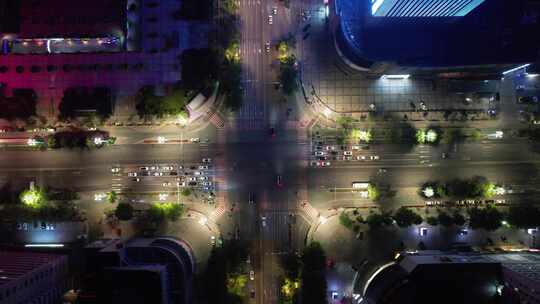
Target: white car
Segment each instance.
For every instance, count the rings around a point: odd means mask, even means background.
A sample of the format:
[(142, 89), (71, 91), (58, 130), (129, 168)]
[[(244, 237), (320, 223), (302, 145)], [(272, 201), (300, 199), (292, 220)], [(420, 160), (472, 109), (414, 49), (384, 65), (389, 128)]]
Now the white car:
[(325, 150), (330, 151), (331, 150), (335, 150), (336, 149), (335, 146), (325, 146)]
[(150, 169), (149, 168), (145, 166), (146, 167), (142, 167), (138, 168), (142, 171), (146, 171)]
[(322, 164), (320, 164), (324, 167), (329, 166), (332, 164), (329, 162), (322, 162)]
[(196, 143), (200, 142), (200, 138), (190, 138), (190, 142), (195, 143)]
[(379, 156), (377, 155), (371, 155), (370, 158), (372, 160), (379, 160)]
[(132, 181), (136, 182), (140, 182), (140, 178), (133, 178)]
[(272, 10), (272, 14), (275, 15), (277, 14), (277, 7), (273, 7)]
[(197, 175), (202, 175), (202, 172), (198, 171), (195, 171), (194, 174)]
[(255, 274), (253, 270), (251, 270), (249, 274), (250, 276), (250, 280), (254, 280), (255, 278)]
[(163, 173), (161, 172), (155, 172), (154, 171), (153, 176), (163, 176)]
[(212, 186), (212, 182), (211, 182), (205, 181), (207, 182), (203, 182), (203, 186)]
[(261, 223), (263, 227), (266, 227), (266, 216), (261, 216)]
[(150, 170), (156, 170), (159, 168), (156, 166), (152, 166), (151, 165)]
[(345, 151), (342, 153), (346, 156), (352, 156), (352, 151)]
[(165, 182), (161, 184), (163, 185), (161, 186), (167, 187), (171, 186), (171, 182)]
[(159, 169), (166, 171), (170, 171), (174, 170), (174, 167), (172, 166), (163, 166)]
[(200, 165), (199, 168), (199, 170), (207, 170), (210, 168), (208, 166), (204, 165)]
[(118, 167), (115, 167), (111, 168), (111, 170), (112, 173), (116, 173), (120, 172), (120, 168)]
[(323, 156), (326, 154), (324, 152), (320, 151), (316, 151), (315, 154), (315, 156)]
[(211, 163), (212, 161), (212, 159), (210, 158), (203, 158), (202, 161), (204, 163)]
[(270, 15), (268, 17), (268, 24), (272, 25), (273, 23), (273, 17), (274, 16)]
[(139, 175), (135, 172), (129, 172), (128, 175), (130, 177), (136, 177)]
[(207, 176), (200, 176), (199, 179), (200, 180), (204, 181), (209, 179), (208, 178)]
[(197, 181), (197, 178), (195, 177), (191, 177), (187, 180), (192, 181)]
[(363, 156), (357, 156), (356, 159), (359, 160), (366, 160), (366, 156), (362, 155)]
[(350, 148), (353, 150), (359, 150), (360, 148), (360, 146), (354, 145)]
[(266, 53), (270, 53), (271, 48), (270, 41), (266, 41), (265, 44), (265, 49)]

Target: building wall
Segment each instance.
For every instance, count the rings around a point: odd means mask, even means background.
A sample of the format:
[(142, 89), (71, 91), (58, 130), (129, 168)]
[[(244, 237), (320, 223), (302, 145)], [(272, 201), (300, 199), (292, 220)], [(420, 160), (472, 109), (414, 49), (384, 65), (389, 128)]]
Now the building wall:
[[(48, 304), (58, 303), (60, 297), (66, 289), (66, 279), (68, 271), (67, 256), (57, 256), (59, 257), (30, 271), (25, 273), (14, 280), (12, 280), (6, 284), (0, 285), (0, 303), (5, 304), (33, 303)], [(35, 257), (29, 256), (29, 263)], [(21, 263), (19, 262), (14, 266), (16, 267)]]
[(465, 16), (486, 0), (432, 0), (428, 1), (424, 0), (371, 0), (372, 11), (372, 15), (376, 16), (393, 17), (442, 17)]

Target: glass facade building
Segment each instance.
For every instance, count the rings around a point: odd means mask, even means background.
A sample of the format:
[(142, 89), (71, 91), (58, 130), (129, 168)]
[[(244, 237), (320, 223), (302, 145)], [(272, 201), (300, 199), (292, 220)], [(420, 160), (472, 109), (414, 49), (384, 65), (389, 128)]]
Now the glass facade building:
[(371, 0), (371, 13), (373, 16), (384, 17), (456, 17), (465, 16), (485, 1), (486, 0)]

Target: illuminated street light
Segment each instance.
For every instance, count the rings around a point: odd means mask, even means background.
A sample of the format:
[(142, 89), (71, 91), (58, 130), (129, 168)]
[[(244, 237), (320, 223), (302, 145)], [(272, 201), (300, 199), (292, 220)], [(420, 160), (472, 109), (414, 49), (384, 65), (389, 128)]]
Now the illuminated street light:
[(426, 136), (426, 140), (429, 142), (435, 142), (437, 138), (437, 134), (433, 129), (432, 131), (431, 129), (427, 131)]
[(37, 144), (37, 143), (36, 139), (30, 138), (29, 140), (28, 138), (27, 145), (30, 146), (36, 146)]
[(411, 76), (408, 74), (397, 74), (395, 75), (383, 75), (382, 74), (381, 79), (407, 79)]
[(198, 222), (200, 225), (204, 225), (203, 226), (207, 224), (208, 220), (206, 217), (201, 217)]
[(97, 146), (102, 145), (104, 142), (102, 138), (100, 137), (95, 137), (94, 140), (94, 144)]
[(424, 192), (425, 197), (430, 198), (434, 196), (435, 194), (434, 189), (431, 187), (427, 187), (422, 190), (423, 194)]

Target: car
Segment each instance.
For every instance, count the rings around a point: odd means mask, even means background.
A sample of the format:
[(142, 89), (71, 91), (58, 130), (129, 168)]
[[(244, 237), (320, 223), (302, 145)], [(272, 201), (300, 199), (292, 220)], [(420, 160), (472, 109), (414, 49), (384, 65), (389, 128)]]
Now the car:
[(157, 170), (160, 169), (156, 166), (151, 166), (149, 169), (153, 171), (153, 170)]
[(185, 187), (186, 185), (186, 183), (184, 182), (177, 182), (176, 185), (178, 187)]
[(252, 270), (249, 272), (250, 280), (254, 280), (255, 278), (255, 274), (253, 270)]
[(167, 187), (171, 186), (171, 182), (163, 182), (162, 185), (163, 187)]
[(164, 166), (160, 167), (160, 169), (166, 171), (170, 171), (174, 170), (174, 167), (172, 166)]
[(329, 166), (332, 164), (329, 162), (322, 162), (321, 165), (324, 167)]
[(189, 177), (189, 179), (187, 180), (192, 181), (197, 181), (197, 178), (195, 177)]
[(190, 140), (189, 141), (193, 143), (197, 143), (200, 142), (200, 138), (190, 138)]
[(253, 289), (252, 288), (250, 292), (250, 296), (253, 300), (255, 297), (255, 290)]
[(261, 223), (263, 227), (266, 227), (266, 218), (267, 220), (266, 216), (261, 216)]
[(377, 155), (371, 155), (370, 158), (372, 160), (379, 160), (379, 156)]
[(163, 173), (161, 172), (155, 172), (154, 171), (153, 176), (157, 176), (155, 177), (159, 176), (163, 176)]
[(276, 135), (275, 129), (276, 128), (272, 127), (269, 129), (269, 133), (271, 137), (275, 137)]
[(111, 167), (111, 172), (114, 173), (119, 173), (120, 172), (120, 168), (118, 167), (113, 167), (112, 169)]
[(325, 153), (321, 151), (317, 151), (313, 154), (315, 154), (315, 156), (323, 156)]
[(342, 153), (346, 156), (352, 156), (352, 151), (345, 151)]
[(316, 161), (312, 161), (311, 163), (311, 167), (312, 166), (316, 167), (321, 165), (321, 163)]
[(190, 181), (188, 184), (188, 186), (197, 186), (197, 182), (195, 181)]
[(212, 186), (212, 182), (206, 181), (202, 183), (204, 185), (202, 186), (211, 187)]
[(206, 176), (201, 176), (200, 175), (199, 180), (204, 181), (208, 180), (208, 177)]
[(361, 156), (357, 156), (356, 159), (359, 160), (366, 160), (366, 156), (362, 155)]
[(381, 173), (386, 173), (387, 171), (387, 169), (385, 168), (379, 168), (378, 171), (378, 173), (383, 174)]
[(350, 149), (355, 150), (359, 150), (360, 148), (360, 146), (354, 145), (350, 147), (352, 148)]
[(178, 172), (174, 171), (169, 172), (169, 175), (172, 176), (177, 176), (178, 174)]
[(271, 25), (273, 24), (273, 16), (272, 15), (268, 15), (268, 24)]
[(318, 156), (317, 159), (321, 161), (323, 161), (327, 160), (327, 156)]
[(281, 175), (277, 175), (277, 185), (278, 187), (282, 187), (283, 186), (282, 181), (282, 177)]
[(211, 238), (211, 245), (214, 246), (215, 246), (216, 242), (216, 240), (215, 236), (211, 236), (210, 240)]
[(343, 159), (349, 161), (351, 161), (353, 159), (352, 156), (344, 156)]
[(209, 168), (209, 166), (205, 165), (201, 165), (197, 168), (199, 168), (199, 170), (208, 170)]
[(265, 44), (265, 49), (266, 53), (270, 53), (271, 49), (270, 41), (266, 41)]
[(212, 161), (212, 159), (210, 158), (203, 158), (202, 161), (204, 163), (211, 163)]
[(254, 202), (254, 197), (253, 193), (250, 192), (248, 198), (248, 202), (251, 204), (255, 203)]
[(319, 145), (320, 146), (316, 146), (315, 149), (318, 150), (322, 150), (323, 148), (323, 147)]
[(144, 171), (139, 174), (142, 176), (150, 176), (150, 172), (146, 171)]
[(138, 168), (142, 171), (146, 171), (150, 169), (149, 168), (145, 166), (143, 167)]
[(447, 155), (444, 151), (441, 155), (442, 160), (443, 159), (446, 159), (447, 157)]
[(459, 229), (458, 234), (458, 235), (463, 236), (468, 234), (468, 230), (466, 229)]
[(138, 173), (136, 172), (129, 172), (128, 175), (130, 177), (137, 177), (138, 175)]
[(194, 175), (202, 175), (202, 172), (200, 171), (196, 171), (195, 170)]
[(277, 7), (273, 7), (272, 10), (272, 14), (275, 15), (277, 14)]
[(419, 228), (419, 235), (422, 236), (426, 236), (428, 232), (428, 228), (424, 227), (420, 227), (422, 228)]
[(325, 150), (330, 151), (330, 150), (334, 150), (337, 148), (334, 146), (327, 145), (329, 146), (325, 146)]

